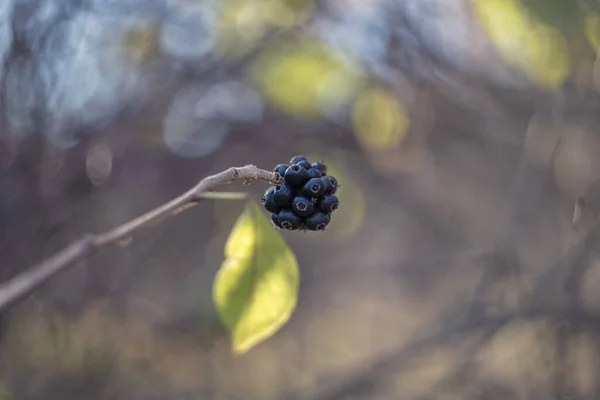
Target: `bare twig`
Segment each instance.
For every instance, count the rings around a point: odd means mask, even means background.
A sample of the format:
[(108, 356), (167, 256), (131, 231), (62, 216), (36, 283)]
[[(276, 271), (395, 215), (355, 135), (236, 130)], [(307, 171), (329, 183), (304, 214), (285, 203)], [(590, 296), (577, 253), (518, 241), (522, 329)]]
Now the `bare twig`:
[(256, 180), (260, 180), (272, 183), (277, 183), (279, 178), (278, 174), (260, 169), (253, 165), (247, 165), (243, 167), (233, 167), (211, 176), (206, 177), (184, 194), (145, 214), (111, 230), (100, 234), (89, 234), (69, 246), (52, 257), (34, 266), (6, 282), (0, 285), (0, 311), (4, 311), (33, 292), (38, 287), (51, 278), (66, 270), (70, 267), (105, 248), (127, 242), (136, 232), (161, 221), (199, 203), (206, 193), (215, 191), (218, 186), (231, 183), (238, 180), (243, 180), (246, 184)]

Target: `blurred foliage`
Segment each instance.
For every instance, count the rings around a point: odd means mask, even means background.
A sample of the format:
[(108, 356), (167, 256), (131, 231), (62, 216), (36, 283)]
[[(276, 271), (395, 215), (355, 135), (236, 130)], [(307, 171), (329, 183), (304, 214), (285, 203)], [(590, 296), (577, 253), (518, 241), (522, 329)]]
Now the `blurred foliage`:
[(57, 314), (45, 315), (33, 313), (29, 316), (21, 318), (13, 322), (3, 342), (3, 349), (12, 366), (18, 370), (27, 371), (39, 379), (31, 382), (32, 388), (43, 384), (46, 379), (50, 379), (58, 374), (74, 376), (99, 378), (107, 376), (115, 367), (114, 351), (111, 347), (117, 343), (109, 343), (101, 333), (109, 327), (96, 324), (90, 324), (91, 320), (84, 321), (81, 325), (73, 322)]
[(580, 21), (582, 11), (578, 2), (571, 0), (520, 0), (524, 7), (530, 12), (545, 22), (561, 30), (568, 31), (577, 27), (577, 25)]
[(314, 8), (314, 0), (289, 1), (273, 0), (227, 0), (222, 3), (222, 9), (219, 19), (219, 37), (214, 51), (218, 55), (225, 58), (238, 56), (244, 54), (254, 46), (272, 29), (280, 29), (285, 30), (293, 28), (304, 22), (311, 14)]
[(504, 61), (525, 73), (528, 78), (540, 88), (553, 90), (559, 88), (570, 76), (581, 56), (579, 49), (580, 38), (584, 38), (596, 54), (600, 50), (600, 2), (594, 1), (576, 2), (569, 0), (476, 0), (475, 5), (477, 17), (481, 25), (499, 51)]
[(215, 278), (213, 296), (216, 307), (223, 322), (232, 335), (232, 348), (237, 353), (244, 353), (259, 343), (272, 335), (288, 321), (297, 303), (299, 280), (298, 264), (295, 256), (279, 233), (265, 216), (260, 207), (250, 201), (233, 228), (225, 246), (225, 260)]
[(523, 71), (529, 79), (541, 88), (553, 90), (559, 88), (568, 77), (571, 72), (569, 49), (562, 33), (557, 29), (546, 23), (541, 19), (530, 14), (519, 0), (475, 0), (475, 6), (476, 14), (481, 25), (497, 48), (502, 58), (510, 65)]
[(42, 309), (22, 316), (12, 322), (2, 344), (5, 359), (10, 365), (13, 372), (27, 376), (28, 384), (26, 390), (32, 392), (43, 391), (44, 386), (57, 377), (66, 376), (85, 382), (86, 386), (96, 383), (99, 387), (111, 377), (141, 368), (158, 382), (183, 390), (193, 388), (205, 377), (202, 360), (203, 352), (196, 339), (180, 333), (169, 337), (158, 332), (145, 317), (137, 315), (129, 315), (125, 318), (117, 316), (106, 302), (96, 302), (78, 318), (66, 318), (53, 311)]
[(158, 59), (160, 55), (160, 50), (158, 38), (159, 32), (159, 26), (142, 26), (138, 27), (133, 27), (124, 31), (121, 39), (122, 41), (122, 46), (125, 52), (133, 61), (140, 62), (148, 62)]
[(267, 100), (284, 111), (295, 116), (313, 118), (334, 113), (352, 100), (364, 83), (361, 69), (359, 65), (338, 51), (319, 42), (313, 41), (306, 41), (297, 43), (291, 43), (266, 49), (255, 62), (253, 69), (254, 78)]
[(594, 12), (586, 15), (584, 19), (584, 30), (586, 38), (596, 53), (600, 53), (600, 13)]
[(375, 150), (396, 147), (400, 144), (405, 136), (410, 122), (410, 118), (402, 103), (391, 93), (380, 89), (369, 89), (360, 95), (353, 109), (353, 121), (354, 131), (359, 143), (367, 150)]

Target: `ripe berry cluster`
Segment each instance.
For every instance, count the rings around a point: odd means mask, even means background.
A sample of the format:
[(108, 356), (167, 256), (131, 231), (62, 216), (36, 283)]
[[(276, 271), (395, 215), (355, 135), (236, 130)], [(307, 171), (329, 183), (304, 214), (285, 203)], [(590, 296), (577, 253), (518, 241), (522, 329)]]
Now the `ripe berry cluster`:
[(282, 177), (278, 184), (269, 188), (262, 197), (262, 203), (265, 209), (272, 213), (271, 220), (277, 228), (289, 230), (298, 230), (323, 231), (330, 222), (332, 212), (338, 208), (339, 202), (336, 193), (338, 185), (336, 178), (327, 174), (327, 167), (321, 162), (310, 163), (305, 156), (297, 155), (290, 160), (290, 165), (280, 164), (273, 169)]

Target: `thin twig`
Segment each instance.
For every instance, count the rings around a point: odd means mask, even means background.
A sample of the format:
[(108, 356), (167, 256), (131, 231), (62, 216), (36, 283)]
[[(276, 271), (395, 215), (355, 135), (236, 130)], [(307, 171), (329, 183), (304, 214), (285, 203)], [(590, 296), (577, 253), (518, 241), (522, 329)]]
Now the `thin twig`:
[(279, 177), (276, 173), (260, 169), (253, 165), (247, 165), (243, 167), (233, 167), (211, 176), (206, 177), (184, 194), (145, 214), (111, 230), (100, 234), (89, 234), (69, 246), (52, 257), (40, 263), (21, 273), (10, 280), (0, 285), (0, 311), (4, 311), (33, 292), (37, 288), (51, 278), (66, 270), (70, 267), (105, 248), (127, 242), (137, 232), (161, 221), (199, 203), (204, 197), (205, 193), (215, 191), (218, 186), (228, 184), (238, 180), (243, 180), (245, 184), (258, 180), (265, 181), (271, 183), (277, 183)]

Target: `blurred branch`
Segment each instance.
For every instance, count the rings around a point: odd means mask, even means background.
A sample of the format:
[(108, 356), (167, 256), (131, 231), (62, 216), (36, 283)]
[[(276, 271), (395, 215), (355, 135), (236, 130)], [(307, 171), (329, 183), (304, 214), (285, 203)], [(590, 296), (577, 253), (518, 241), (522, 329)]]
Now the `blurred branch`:
[(37, 288), (51, 278), (66, 270), (75, 264), (108, 247), (127, 244), (135, 233), (197, 204), (202, 200), (211, 196), (204, 196), (210, 192), (214, 192), (218, 186), (228, 184), (238, 180), (243, 180), (245, 184), (258, 180), (274, 183), (278, 183), (278, 177), (276, 173), (260, 169), (253, 165), (247, 165), (243, 167), (233, 167), (221, 172), (203, 179), (198, 184), (182, 195), (145, 214), (111, 230), (100, 234), (90, 234), (86, 235), (52, 257), (34, 266), (6, 282), (0, 285), (0, 311), (4, 311), (33, 292)]
[[(456, 362), (451, 369), (447, 379), (443, 380), (442, 385), (452, 385), (453, 379), (457, 379), (462, 372), (461, 367), (475, 360), (479, 350), (483, 348), (502, 330), (514, 323), (533, 322), (542, 320), (549, 323), (552, 329), (561, 331), (550, 332), (551, 335), (567, 332), (588, 332), (595, 336), (600, 332), (600, 313), (593, 311), (566, 307), (557, 309), (552, 306), (542, 306), (538, 308), (528, 310), (520, 309), (504, 314), (487, 317), (459, 315), (461, 322), (456, 323), (456, 315), (435, 323), (436, 327), (441, 325), (443, 329), (425, 329), (427, 334), (417, 336), (412, 340), (375, 358), (372, 362), (361, 364), (358, 370), (350, 376), (345, 376), (341, 382), (334, 382), (321, 393), (311, 398), (315, 400), (343, 400), (351, 398), (374, 398), (390, 381), (394, 381), (403, 372), (415, 366), (413, 361), (426, 354), (434, 354), (436, 350), (456, 347), (464, 343), (468, 343), (468, 350), (461, 354), (465, 356), (452, 360)], [(560, 365), (560, 359), (552, 360), (553, 365)], [(301, 398), (299, 394), (287, 398)]]

